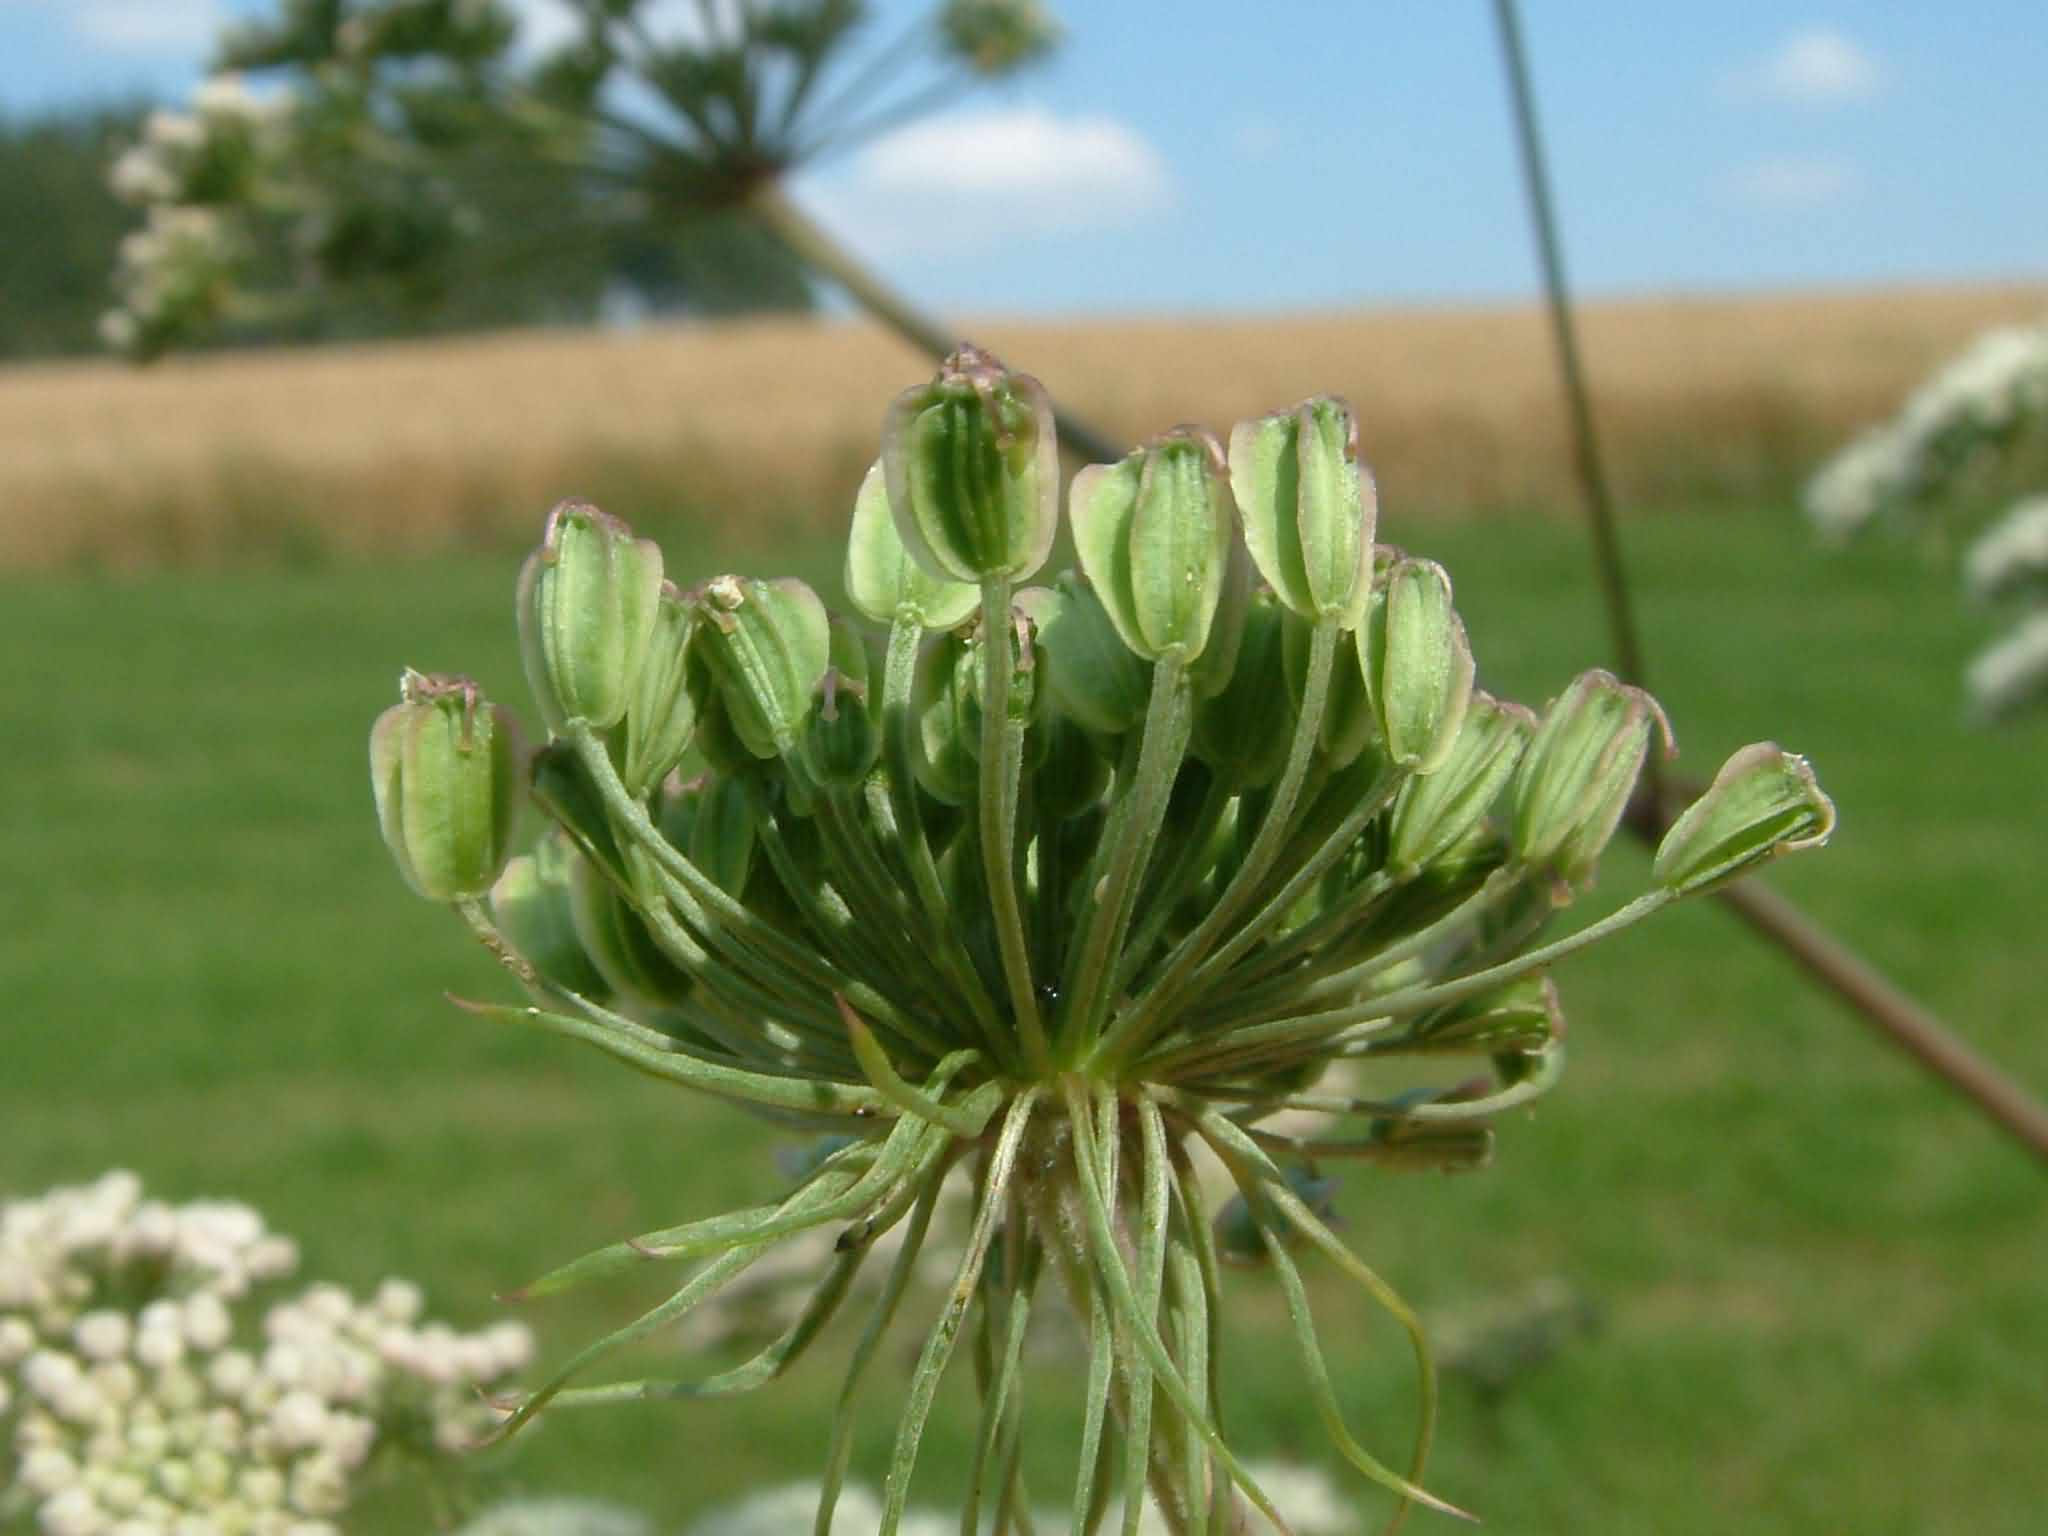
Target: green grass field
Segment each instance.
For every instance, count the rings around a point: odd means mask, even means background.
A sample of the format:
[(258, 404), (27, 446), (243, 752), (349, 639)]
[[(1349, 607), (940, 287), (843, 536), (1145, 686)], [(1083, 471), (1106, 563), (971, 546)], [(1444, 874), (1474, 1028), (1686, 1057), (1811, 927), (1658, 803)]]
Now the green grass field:
[[(506, 991), (457, 924), (404, 892), (373, 830), (363, 738), (402, 664), (474, 671), (499, 698), (519, 698), (507, 556), (393, 567), (0, 580), (5, 774), (0, 803), (0, 1191), (24, 1192), (127, 1164), (164, 1195), (244, 1197), (305, 1242), (306, 1273), (365, 1288), (390, 1271), (422, 1279), (440, 1313), (468, 1323), (494, 1315), (493, 1295), (599, 1242), (773, 1193), (767, 1132), (560, 1044), (463, 1017), (441, 995)], [(1559, 1276), (1598, 1302), (1605, 1326), (1491, 1405), (1452, 1385), (1432, 1483), (1506, 1532), (2033, 1534), (2047, 1509), (2048, 1213), (2040, 1167), (1708, 905), (1682, 910), (1562, 970), (1576, 1053), (1564, 1085), (1535, 1112), (1503, 1124), (1496, 1168), (1466, 1179), (1353, 1175), (1342, 1200), (1351, 1240), (1426, 1312), (1440, 1315)], [(1996, 1056), (2048, 1092), (2040, 1003), (2045, 728), (1984, 736), (1959, 724), (1957, 668), (1983, 632), (1937, 571), (1899, 547), (1817, 552), (1790, 508), (1672, 510), (1629, 525), (1659, 691), (1698, 775), (1741, 741), (1771, 735), (1812, 757), (1843, 813), (1835, 846), (1772, 877)], [(603, 1493), (677, 1522), (699, 1508), (816, 1468), (849, 1320), (788, 1380), (739, 1402), (564, 1412), (493, 1463), (492, 1477), (531, 1491)], [(1451, 566), (1485, 681), (1539, 701), (1604, 652), (1576, 530), (1546, 517), (1403, 526), (1396, 509), (1381, 534)], [(1274, 1288), (1256, 1273), (1236, 1276), (1233, 1419), (1248, 1449), (1334, 1465), (1289, 1361)], [(1397, 1338), (1325, 1274), (1320, 1314), (1354, 1421), (1389, 1454), (1406, 1444), (1413, 1384)], [(532, 1311), (551, 1359), (630, 1313), (634, 1290), (576, 1294)], [(1035, 1485), (1065, 1485), (1072, 1370), (1053, 1359), (1036, 1386), (1048, 1420)], [(972, 1424), (942, 1401), (925, 1483), (941, 1502)], [(880, 1380), (857, 1460), (871, 1479), (884, 1459), (901, 1372)], [(364, 1510), (361, 1531), (419, 1530), (416, 1507), (392, 1496)], [(750, 562), (796, 567), (837, 599), (834, 549)], [(1594, 904), (1628, 893), (1645, 865), (1618, 852)], [(1384, 1502), (1358, 1482), (1362, 1529)], [(671, 542), (679, 575), (710, 568)]]

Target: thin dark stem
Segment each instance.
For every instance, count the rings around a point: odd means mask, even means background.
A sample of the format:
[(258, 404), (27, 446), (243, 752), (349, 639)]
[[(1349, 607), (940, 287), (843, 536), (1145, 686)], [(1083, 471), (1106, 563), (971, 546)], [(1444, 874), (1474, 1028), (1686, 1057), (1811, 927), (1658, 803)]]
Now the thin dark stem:
[(1781, 949), (1807, 973), (1864, 1017), (1879, 1033), (1947, 1083), (2044, 1161), (2048, 1161), (2048, 1110), (2027, 1089), (1953, 1033), (1936, 1017), (1770, 888), (1755, 880), (1726, 887), (1719, 893), (1726, 905), (1751, 927)]
[[(1515, 0), (1494, 0), (1494, 8), (1513, 109), (1525, 190), (1543, 276), (1561, 383), (1567, 404), (1574, 459), (1588, 519), (1618, 673), (1628, 681), (1646, 687), (1643, 655), (1617, 532), (1614, 501), (1599, 444), (1578, 341), (1573, 305), (1559, 240), (1545, 156)], [(1646, 770), (1655, 782), (1655, 762)]]
[[(1618, 671), (1626, 680), (1645, 686), (1643, 653), (1617, 533), (1613, 498), (1600, 449), (1580, 352), (1528, 67), (1515, 0), (1494, 0), (1494, 11), (1512, 101), (1526, 193), (1544, 278), (1561, 382), (1568, 407), (1575, 465), (1581, 485)], [(2042, 1158), (2048, 1159), (2048, 1113), (2024, 1089), (1958, 1039), (1944, 1024), (1777, 894), (1752, 882), (1726, 888), (1720, 895), (1742, 918), (1928, 1070), (1941, 1077)], [(1644, 770), (1650, 804), (1663, 805), (1660, 765), (1653, 753)]]

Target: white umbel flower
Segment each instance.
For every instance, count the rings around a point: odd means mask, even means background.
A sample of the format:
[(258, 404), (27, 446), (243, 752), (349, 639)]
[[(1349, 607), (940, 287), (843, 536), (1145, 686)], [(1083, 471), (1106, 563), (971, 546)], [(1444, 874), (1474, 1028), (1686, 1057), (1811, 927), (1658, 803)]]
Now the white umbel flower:
[[(280, 1277), (296, 1266), (297, 1249), (244, 1204), (213, 1200), (178, 1206), (143, 1199), (139, 1179), (125, 1173), (0, 1207), (0, 1415), (12, 1415), (11, 1443), (0, 1440), (0, 1522), (25, 1514), (35, 1529), (103, 1536), (338, 1536), (331, 1519), (347, 1508), (351, 1475), (369, 1461), (383, 1431), (403, 1424), (415, 1450), (468, 1448), (494, 1420), (477, 1389), (499, 1384), (530, 1357), (531, 1341), (522, 1325), (505, 1322), (468, 1335), (425, 1318), (418, 1288), (395, 1279), (364, 1301), (336, 1285), (318, 1285), (259, 1314), (239, 1310), (254, 1280)], [(99, 1305), (96, 1297), (143, 1294), (125, 1309)], [(233, 1347), (237, 1334), (267, 1341), (260, 1353)]]
[(2037, 495), (2020, 501), (1974, 542), (1965, 558), (1965, 574), (1969, 589), (1978, 599), (1993, 600), (2036, 587), (2048, 596), (2048, 495)]
[(2042, 610), (2019, 625), (2002, 640), (1980, 653), (1967, 670), (1967, 684), (1973, 710), (1986, 720), (2004, 719), (2032, 708), (2048, 704), (2048, 610)]
[(1839, 537), (1853, 533), (1890, 509), (1925, 502), (1955, 488), (1955, 482), (1976, 467), (1986, 450), (2029, 426), (2048, 427), (2048, 325), (2002, 327), (1984, 335), (1915, 390), (1894, 418), (1857, 436), (1810, 480), (1805, 499), (1808, 516), (1822, 532)]

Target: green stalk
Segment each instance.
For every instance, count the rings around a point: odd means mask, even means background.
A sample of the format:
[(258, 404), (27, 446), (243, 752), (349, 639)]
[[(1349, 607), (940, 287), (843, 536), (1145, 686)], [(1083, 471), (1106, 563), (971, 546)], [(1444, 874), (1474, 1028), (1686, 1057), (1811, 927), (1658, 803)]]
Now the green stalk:
[(1149, 883), (1141, 894), (1140, 904), (1147, 914), (1124, 949), (1115, 982), (1125, 989), (1134, 981), (1187, 891), (1208, 872), (1201, 858), (1237, 791), (1218, 774), (1211, 781), (1192, 828), (1176, 850), (1171, 867), (1155, 882)]
[(838, 1311), (877, 1238), (893, 1228), (911, 1208), (917, 1191), (908, 1185), (891, 1198), (889, 1205), (876, 1217), (861, 1226), (859, 1240), (844, 1243), (825, 1279), (817, 1287), (800, 1315), (783, 1334), (742, 1365), (698, 1381), (643, 1380), (590, 1388), (565, 1390), (556, 1397), (554, 1406), (595, 1405), (627, 1401), (701, 1400), (743, 1395), (773, 1383), (801, 1358)]
[(1200, 993), (1221, 983), (1224, 972), (1289, 914), (1320, 877), (1347, 852), (1365, 828), (1393, 798), (1409, 775), (1398, 767), (1384, 774), (1342, 823), (1240, 930), (1196, 968), (1187, 990)]
[(1029, 1088), (1010, 1103), (982, 1184), (984, 1203), (973, 1226), (954, 1281), (938, 1319), (922, 1351), (913, 1376), (911, 1393), (899, 1423), (896, 1444), (884, 1485), (884, 1510), (877, 1536), (896, 1536), (903, 1516), (924, 1426), (979, 1280), (1038, 1091)]
[(1408, 1016), (1464, 1000), (1542, 969), (1561, 958), (1636, 923), (1678, 898), (1671, 892), (1660, 888), (1644, 893), (1605, 918), (1571, 934), (1496, 965), (1448, 981), (1402, 989), (1372, 997), (1352, 1006), (1302, 1016), (1289, 1022), (1305, 1024), (1318, 1023), (1338, 1027), (1347, 1024)]
[[(1029, 1323), (1033, 1288), (1041, 1255), (1035, 1243), (1026, 1245), (1019, 1223), (1013, 1219), (1005, 1231), (1005, 1261), (1009, 1274), (1008, 1297), (1003, 1319), (1003, 1340), (992, 1381), (984, 1394), (976, 1452), (961, 1518), (961, 1536), (979, 1536), (981, 1500), (1013, 1413), (1013, 1396), (1021, 1394), (1021, 1358)], [(1021, 1254), (1010, 1251), (1013, 1245), (1026, 1249)], [(999, 1517), (995, 1528), (1000, 1531), (1004, 1522)]]
[[(1212, 1110), (1196, 1116), (1194, 1127), (1224, 1163), (1255, 1212), (1275, 1206), (1287, 1221), (1325, 1253), (1400, 1323), (1410, 1340), (1420, 1379), (1421, 1413), (1409, 1476), (1404, 1479), (1386, 1469), (1354, 1442), (1346, 1429), (1318, 1346), (1298, 1273), (1277, 1234), (1262, 1220), (1261, 1231), (1289, 1289), (1290, 1314), (1298, 1313), (1297, 1334), (1315, 1393), (1333, 1438), (1355, 1467), (1410, 1499), (1449, 1515), (1476, 1523), (1476, 1517), (1420, 1488), (1432, 1442), (1437, 1411), (1438, 1377), (1425, 1330), (1413, 1310), (1376, 1272), (1362, 1262), (1293, 1191), (1282, 1172), (1242, 1129)], [(1406, 1504), (1398, 1508), (1386, 1530), (1390, 1536), (1406, 1515)], [(1259, 1173), (1256, 1182), (1246, 1170), (1247, 1162)]]
[(1110, 1301), (1176, 1408), (1194, 1424), (1211, 1451), (1219, 1457), (1236, 1484), (1283, 1536), (1292, 1536), (1292, 1529), (1262, 1487), (1220, 1435), (1202, 1403), (1191, 1392), (1151, 1322), (1144, 1316), (1124, 1261), (1103, 1195), (1093, 1129), (1089, 1124), (1088, 1106), (1081, 1083), (1071, 1076), (1062, 1081), (1079, 1169), (1078, 1182), (1089, 1224), (1094, 1269), (1106, 1285)]
[[(669, 1299), (655, 1306), (630, 1323), (583, 1348), (526, 1399), (497, 1430), (492, 1440), (501, 1440), (513, 1434), (555, 1398), (577, 1374), (624, 1347), (645, 1338), (679, 1319), (757, 1261), (775, 1239), (743, 1245), (718, 1256), (684, 1283)], [(802, 1214), (821, 1202), (809, 1185), (790, 1197), (779, 1209), (786, 1215)]]
[(1005, 1037), (992, 999), (961, 940), (931, 852), (917, 797), (912, 733), (915, 728), (911, 702), (922, 627), (900, 617), (891, 626), (885, 659), (882, 697), (883, 742), (887, 765), (886, 778), (900, 849), (928, 924), (939, 937), (934, 954), (951, 976), (990, 1049), (1000, 1057), (1005, 1055)]
[[(1140, 1102), (1142, 1159), (1140, 1171), (1140, 1205), (1136, 1252), (1138, 1302), (1142, 1315), (1156, 1325), (1164, 1282), (1171, 1183), (1163, 1126), (1155, 1106)], [(1126, 1377), (1126, 1395), (1123, 1536), (1137, 1536), (1148, 1482), (1147, 1470), (1152, 1450), (1153, 1381), (1148, 1364), (1140, 1353)], [(1103, 1090), (1104, 1096), (1115, 1099), (1113, 1090)]]
[[(1536, 1064), (1530, 1075), (1479, 1099), (1411, 1103), (1309, 1094), (1261, 1097), (1259, 1107), (1262, 1112), (1284, 1109), (1425, 1123), (1463, 1123), (1487, 1119), (1540, 1097), (1556, 1084), (1564, 1069), (1565, 1047), (1555, 1041), (1534, 1055)], [(1192, 1096), (1239, 1100), (1256, 1091), (1229, 1084), (1191, 1084), (1180, 1090)]]
[[(794, 1077), (779, 1077), (716, 1063), (679, 1051), (663, 1052), (598, 1023), (530, 1006), (494, 1005), (457, 1000), (465, 1010), (483, 1017), (535, 1024), (551, 1032), (585, 1042), (645, 1074), (730, 1099), (771, 1107), (842, 1116), (870, 1116), (889, 1102), (871, 1088)], [(584, 1006), (600, 1014), (604, 1011), (586, 1002)]]
[(814, 1536), (831, 1536), (833, 1518), (851, 1452), (854, 1423), (853, 1409), (861, 1382), (871, 1364), (913, 1278), (952, 1158), (951, 1152), (923, 1181), (906, 1236), (851, 1358), (835, 1404), (833, 1423), (814, 1528)]
[(1468, 926), (1513, 894), (1527, 876), (1527, 871), (1511, 863), (1491, 872), (1481, 886), (1440, 917), (1376, 952), (1372, 957), (1317, 980), (1319, 986), (1334, 989), (1355, 985), (1429, 948), (1462, 927)]
[(1170, 1006), (1185, 990), (1192, 973), (1228, 929), (1242, 906), (1253, 896), (1285, 839), (1295, 802), (1317, 747), (1341, 627), (1340, 616), (1330, 615), (1316, 620), (1302, 705), (1283, 772), (1252, 845), (1230, 882), (1196, 928), (1177, 947), (1160, 974), (1147, 985), (1143, 994), (1103, 1036), (1090, 1060), (1095, 1065), (1120, 1065), (1170, 1013)]
[(1013, 1016), (1029, 1069), (1042, 1076), (1051, 1059), (1035, 992), (1014, 867), (1017, 803), (1020, 784), (1024, 723), (1009, 721), (1009, 704), (1015, 656), (1011, 612), (1011, 584), (1007, 575), (986, 579), (982, 585), (982, 698), (979, 811), (981, 851), (994, 924)]
[(1184, 662), (1178, 652), (1170, 652), (1155, 663), (1135, 773), (1104, 872), (1093, 886), (1103, 894), (1094, 899), (1076, 960), (1072, 957), (1062, 1042), (1078, 1047), (1096, 1042), (1108, 1011), (1116, 961), (1130, 918), (1136, 887), (1163, 820), (1171, 785), (1185, 752), (1190, 714)]

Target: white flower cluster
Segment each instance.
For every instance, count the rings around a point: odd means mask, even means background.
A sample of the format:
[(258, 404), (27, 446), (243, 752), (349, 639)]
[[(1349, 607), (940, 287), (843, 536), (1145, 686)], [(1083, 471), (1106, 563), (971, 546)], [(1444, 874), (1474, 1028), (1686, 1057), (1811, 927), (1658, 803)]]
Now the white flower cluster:
[(1997, 522), (1976, 539), (1965, 557), (1965, 575), (1972, 595), (1983, 600), (1995, 600), (2035, 590), (2048, 595), (2048, 495), (2036, 495), (2019, 501)]
[[(1857, 531), (1891, 509), (1926, 507), (1944, 496), (1954, 496), (1970, 476), (2017, 442), (2048, 441), (2048, 324), (1992, 330), (1916, 390), (1895, 418), (1865, 431), (1823, 467), (1806, 488), (1808, 517), (1824, 532), (1841, 538)], [(1982, 600), (2018, 599), (2030, 605), (2030, 614), (1972, 661), (1965, 678), (1973, 713), (1992, 721), (2048, 704), (2048, 495), (2024, 498), (1974, 540), (1963, 561), (1966, 584)]]
[(653, 1536), (652, 1524), (637, 1513), (595, 1500), (567, 1498), (515, 1500), (493, 1507), (461, 1527), (455, 1536)]
[(1809, 517), (1824, 533), (1841, 538), (1854, 533), (1891, 509), (1924, 502), (1954, 488), (1988, 450), (2030, 423), (2048, 424), (2048, 324), (2002, 327), (1986, 334), (1915, 390), (1895, 418), (1864, 431), (1822, 468), (1807, 486), (1805, 501)]
[(234, 250), (232, 236), (221, 214), (209, 207), (165, 203), (150, 206), (144, 227), (125, 236), (119, 245), (115, 285), (121, 304), (101, 314), (99, 329), (102, 341), (116, 350), (133, 350), (149, 330), (174, 320), (180, 312), (206, 305), (231, 268)]
[(191, 195), (193, 174), (210, 153), (229, 145), (238, 150), (277, 130), (293, 108), (287, 93), (259, 96), (251, 92), (240, 75), (223, 73), (204, 81), (196, 91), (190, 112), (154, 111), (145, 119), (140, 140), (123, 151), (110, 166), (109, 186), (121, 200), (143, 206), (175, 201)]
[(119, 198), (146, 210), (146, 226), (122, 241), (114, 281), (120, 304), (100, 317), (101, 339), (119, 351), (149, 351), (159, 339), (211, 313), (238, 250), (231, 223), (235, 210), (278, 157), (288, 137), (293, 101), (287, 93), (256, 96), (237, 74), (210, 78), (197, 89), (189, 112), (156, 111), (147, 116), (139, 141), (125, 149), (109, 167), (109, 185)]
[(418, 1287), (392, 1279), (365, 1302), (336, 1286), (318, 1285), (259, 1314), (248, 1302), (254, 1285), (285, 1278), (297, 1265), (297, 1248), (246, 1206), (218, 1201), (174, 1206), (146, 1199), (135, 1175), (117, 1171), (92, 1184), (0, 1205), (0, 1492), (0, 1527), (12, 1516), (32, 1516), (42, 1536), (333, 1536), (355, 1476), (400, 1424), (428, 1451), (450, 1453), (471, 1444), (493, 1419), (479, 1392), (527, 1365), (532, 1345), (524, 1327), (507, 1322), (470, 1336), (422, 1319)]
[[(1328, 1478), (1317, 1469), (1279, 1463), (1254, 1463), (1249, 1468), (1297, 1536), (1332, 1536), (1355, 1529), (1355, 1513), (1346, 1507)], [(689, 1529), (688, 1536), (782, 1536), (811, 1529), (819, 1494), (818, 1485), (799, 1483), (761, 1493), (708, 1515)], [(830, 1536), (875, 1536), (883, 1513), (881, 1502), (866, 1489), (853, 1484), (841, 1491)], [(956, 1536), (962, 1518), (932, 1511), (911, 1511), (899, 1525), (900, 1536)], [(1165, 1536), (1168, 1527), (1148, 1500), (1139, 1528), (1143, 1536)], [(1066, 1528), (1067, 1512), (1046, 1510), (1033, 1514), (1035, 1528), (1050, 1530)], [(1258, 1536), (1273, 1529), (1265, 1519), (1246, 1505), (1245, 1536)]]
[(2048, 704), (2048, 607), (2042, 608), (2013, 628), (2003, 639), (1979, 653), (1969, 666), (1966, 680), (1972, 708), (1981, 718), (1995, 720)]

